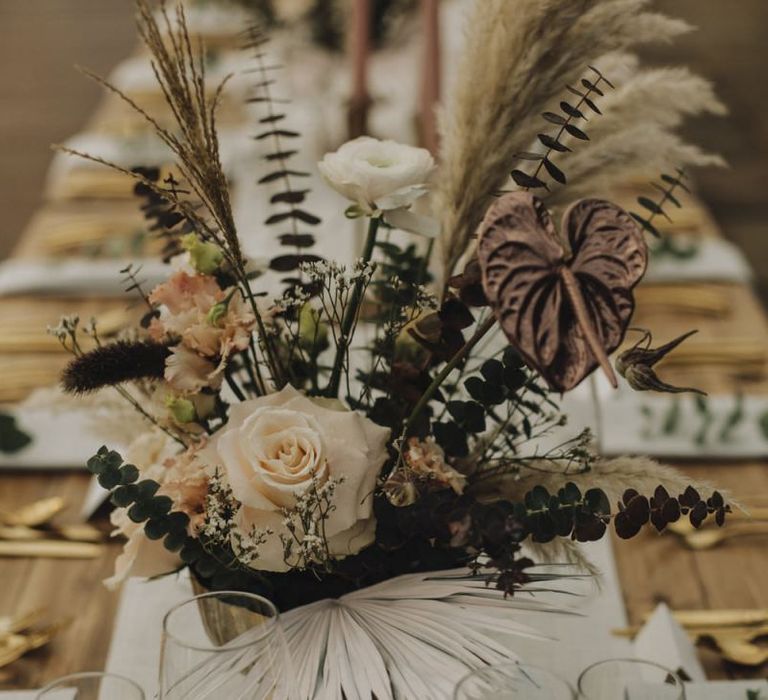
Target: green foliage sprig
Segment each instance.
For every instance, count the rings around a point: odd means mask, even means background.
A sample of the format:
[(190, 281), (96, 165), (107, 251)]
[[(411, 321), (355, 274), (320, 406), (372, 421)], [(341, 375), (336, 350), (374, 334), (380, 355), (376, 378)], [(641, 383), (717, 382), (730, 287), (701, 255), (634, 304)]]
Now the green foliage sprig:
[(479, 573), (488, 568), (495, 569), (486, 579), (510, 595), (519, 585), (527, 580), (524, 570), (532, 562), (515, 557), (523, 542), (530, 537), (532, 541), (542, 543), (550, 542), (556, 537), (567, 537), (580, 542), (596, 541), (604, 536), (612, 519), (617, 534), (624, 539), (635, 537), (649, 522), (659, 532), (686, 515), (694, 527), (699, 528), (709, 516), (713, 516), (717, 525), (723, 525), (727, 513), (731, 510), (717, 490), (706, 501), (692, 486), (676, 497), (671, 496), (663, 486), (658, 486), (649, 499), (631, 488), (625, 491), (614, 514), (605, 491), (599, 488), (591, 488), (584, 492), (573, 482), (568, 482), (555, 493), (550, 493), (544, 486), (538, 485), (526, 493), (522, 501), (471, 502), (451, 514), (450, 530), (453, 534), (452, 545), (465, 547), (477, 553), (476, 568)]
[(15, 416), (4, 412), (0, 412), (0, 453), (13, 454), (23, 449), (32, 442), (32, 437), (18, 427)]
[(651, 186), (660, 192), (660, 198), (656, 201), (646, 196), (637, 197), (638, 204), (648, 213), (644, 216), (635, 212), (630, 212), (631, 216), (649, 233), (658, 239), (663, 236), (653, 222), (657, 216), (663, 216), (667, 221), (672, 222), (671, 218), (664, 207), (668, 202), (678, 208), (682, 208), (682, 204), (674, 192), (679, 188), (687, 192), (691, 191), (685, 183), (687, 176), (684, 170), (677, 168), (675, 176), (664, 173), (660, 175), (661, 183), (652, 182)]
[(563, 185), (567, 183), (566, 175), (552, 160), (553, 153), (564, 153), (572, 150), (560, 140), (565, 134), (579, 140), (589, 140), (589, 136), (573, 122), (577, 120), (589, 121), (585, 113), (587, 108), (598, 115), (602, 114), (596, 103), (596, 98), (605, 94), (601, 86), (614, 88), (613, 84), (601, 74), (597, 68), (589, 66), (595, 75), (594, 81), (583, 77), (580, 90), (568, 84), (567, 91), (580, 98), (575, 106), (565, 100), (559, 103), (560, 113), (549, 111), (542, 113), (544, 119), (558, 128), (554, 136), (544, 133), (537, 134), (538, 141), (547, 149), (544, 153), (530, 152), (523, 152), (516, 154), (516, 159), (539, 162), (532, 175), (518, 169), (511, 170), (511, 177), (518, 186), (531, 189), (541, 188), (550, 189), (541, 177), (543, 168), (552, 179)]
[(119, 453), (103, 446), (87, 462), (87, 469), (97, 477), (99, 484), (110, 492), (110, 502), (117, 507), (127, 509), (127, 515), (133, 522), (144, 525), (144, 532), (149, 540), (161, 540), (165, 549), (178, 554), (183, 564), (192, 568), (203, 581), (209, 581), (215, 589), (261, 590), (265, 594), (272, 590), (257, 572), (242, 567), (229, 547), (206, 542), (204, 538), (189, 534), (190, 520), (188, 514), (173, 510), (173, 503), (170, 497), (158, 493), (161, 484), (151, 479), (139, 479), (140, 474), (136, 466), (125, 462)]
[[(264, 48), (269, 42), (268, 36), (257, 27), (251, 26), (246, 33), (245, 49), (252, 51), (258, 80), (253, 86), (254, 92), (246, 102), (259, 104), (263, 109), (263, 114), (258, 121), (264, 130), (253, 136), (256, 141), (269, 140), (272, 144), (270, 150), (264, 157), (267, 162), (277, 167), (259, 179), (258, 183), (264, 185), (275, 182), (282, 182), (282, 190), (270, 196), (270, 204), (279, 207), (278, 211), (268, 216), (264, 222), (268, 226), (288, 225), (289, 229), (277, 235), (281, 245), (295, 249), (293, 253), (276, 256), (270, 262), (270, 268), (278, 272), (296, 274), (302, 264), (321, 260), (320, 256), (307, 252), (315, 245), (315, 238), (311, 233), (301, 230), (298, 226), (315, 227), (321, 223), (321, 219), (303, 206), (310, 191), (308, 188), (298, 189), (294, 187), (292, 179), (310, 178), (310, 173), (292, 168), (288, 162), (299, 152), (285, 143), (300, 138), (300, 133), (281, 125), (288, 116), (278, 109), (278, 104), (284, 104), (287, 100), (274, 97), (271, 89), (275, 82), (271, 76), (280, 66), (266, 64)], [(291, 276), (283, 280), (289, 285), (302, 284), (300, 277)]]

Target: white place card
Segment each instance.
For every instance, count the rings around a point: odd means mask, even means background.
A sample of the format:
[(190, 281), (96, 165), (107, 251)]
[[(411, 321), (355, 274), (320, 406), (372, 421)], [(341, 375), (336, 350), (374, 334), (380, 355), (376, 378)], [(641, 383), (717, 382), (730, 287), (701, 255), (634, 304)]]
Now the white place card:
[(660, 603), (651, 616), (634, 639), (634, 653), (637, 658), (653, 662), (675, 671), (682, 670), (687, 678), (693, 681), (706, 681), (706, 676), (704, 670), (699, 661), (694, 647), (685, 631), (674, 618), (666, 604)]

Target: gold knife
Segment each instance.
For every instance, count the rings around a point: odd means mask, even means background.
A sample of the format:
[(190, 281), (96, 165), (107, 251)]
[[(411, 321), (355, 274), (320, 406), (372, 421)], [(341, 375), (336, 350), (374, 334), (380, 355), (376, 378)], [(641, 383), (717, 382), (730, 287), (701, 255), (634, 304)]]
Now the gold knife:
[(85, 559), (91, 559), (99, 557), (105, 549), (98, 544), (56, 540), (35, 540), (33, 541), (0, 541), (0, 557), (29, 558)]
[(104, 535), (99, 529), (87, 524), (63, 525), (41, 529), (22, 526), (6, 526), (0, 525), (0, 540), (13, 541), (35, 541), (51, 539), (80, 542), (91, 542), (96, 543), (104, 541)]
[(37, 500), (22, 506), (14, 510), (6, 510), (0, 509), (0, 523), (12, 526), (36, 527), (45, 524), (66, 507), (66, 503), (64, 499), (58, 496), (54, 496)]
[[(768, 609), (761, 609), (724, 609), (682, 610), (672, 611), (673, 616), (678, 623), (687, 630), (699, 634), (709, 630), (717, 630), (725, 628), (739, 628), (754, 627), (768, 624)], [(641, 629), (637, 626), (628, 628), (615, 629), (611, 632), (617, 636), (625, 636), (632, 637)], [(643, 622), (647, 621), (651, 614), (647, 613), (642, 618)]]

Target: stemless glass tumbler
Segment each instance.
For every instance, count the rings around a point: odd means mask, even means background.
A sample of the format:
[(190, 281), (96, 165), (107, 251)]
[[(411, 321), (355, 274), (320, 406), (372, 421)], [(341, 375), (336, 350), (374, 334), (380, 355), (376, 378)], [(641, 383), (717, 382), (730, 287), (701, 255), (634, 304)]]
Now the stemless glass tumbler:
[(163, 635), (160, 665), (160, 700), (221, 700), (290, 698), (293, 694), (289, 686), (292, 681), (288, 653), (278, 619), (278, 611), (270, 601), (257, 595), (239, 592), (214, 592), (197, 596), (175, 606), (166, 615), (163, 622)]
[(571, 686), (566, 682), (543, 668), (516, 662), (489, 666), (474, 671), (460, 681), (454, 692), (454, 700), (572, 700), (575, 696)]
[(43, 688), (36, 696), (36, 700), (145, 700), (145, 695), (140, 686), (131, 680), (122, 676), (98, 672), (85, 672), (66, 676), (55, 681)]
[(593, 664), (583, 671), (578, 680), (579, 699), (584, 700), (615, 700), (619, 699), (638, 700), (684, 700), (685, 696), (682, 680), (675, 673), (656, 663), (635, 659), (610, 659)]

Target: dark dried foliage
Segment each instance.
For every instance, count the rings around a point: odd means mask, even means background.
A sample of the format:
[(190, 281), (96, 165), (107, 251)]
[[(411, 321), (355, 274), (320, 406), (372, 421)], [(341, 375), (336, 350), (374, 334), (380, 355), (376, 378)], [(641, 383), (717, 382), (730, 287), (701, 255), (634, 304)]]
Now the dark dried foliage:
[(579, 99), (575, 106), (566, 100), (559, 102), (560, 113), (548, 111), (541, 114), (545, 121), (556, 126), (557, 130), (554, 136), (546, 133), (538, 133), (537, 138), (546, 150), (542, 153), (532, 152), (523, 152), (515, 155), (520, 160), (539, 162), (533, 173), (528, 173), (518, 168), (511, 170), (511, 177), (518, 186), (526, 189), (549, 188), (542, 176), (542, 169), (557, 183), (563, 185), (567, 183), (567, 176), (552, 159), (553, 153), (562, 153), (572, 150), (560, 140), (567, 134), (578, 140), (590, 140), (586, 132), (574, 124), (575, 120), (588, 121), (586, 110), (598, 115), (602, 114), (596, 103), (596, 98), (604, 95), (601, 85), (612, 88), (612, 83), (600, 73), (596, 67), (588, 66), (594, 72), (594, 80), (581, 79), (581, 89), (568, 85), (567, 90)]

